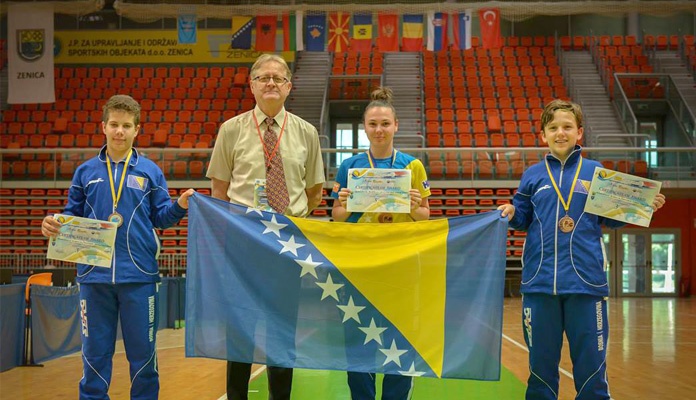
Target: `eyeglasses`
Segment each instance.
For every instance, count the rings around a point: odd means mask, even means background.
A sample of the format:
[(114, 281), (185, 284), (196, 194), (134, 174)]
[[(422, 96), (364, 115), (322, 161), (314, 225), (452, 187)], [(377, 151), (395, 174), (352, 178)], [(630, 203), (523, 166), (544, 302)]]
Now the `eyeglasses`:
[(283, 77), (269, 76), (258, 76), (256, 77), (251, 80), (256, 81), (257, 81), (263, 84), (265, 84), (269, 83), (269, 81), (273, 80), (273, 82), (277, 85), (282, 85), (289, 82), (288, 78)]

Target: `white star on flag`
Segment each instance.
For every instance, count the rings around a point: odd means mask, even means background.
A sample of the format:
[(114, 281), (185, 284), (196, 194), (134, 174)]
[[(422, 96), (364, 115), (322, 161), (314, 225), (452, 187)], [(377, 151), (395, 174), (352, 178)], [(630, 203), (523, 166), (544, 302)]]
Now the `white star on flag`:
[(245, 214), (248, 214), (253, 212), (257, 214), (262, 217), (263, 215), (261, 211), (261, 210), (252, 207), (248, 207)]
[(369, 327), (359, 327), (360, 330), (364, 332), (366, 336), (364, 344), (366, 344), (373, 340), (377, 342), (380, 345), (382, 345), (381, 334), (388, 328), (377, 327), (375, 323), (374, 318), (372, 318)]
[(391, 348), (387, 349), (378, 349), (385, 354), (386, 358), (383, 364), (383, 366), (388, 364), (389, 362), (393, 362), (401, 368), (400, 356), (404, 354), (408, 351), (406, 350), (400, 350), (396, 347), (395, 340), (392, 340)]
[(276, 219), (275, 215), (272, 215), (271, 221), (267, 221), (263, 220), (261, 221), (266, 227), (266, 229), (261, 233), (263, 234), (270, 233), (268, 232), (274, 233), (279, 239), (280, 237), (280, 230), (287, 226), (287, 224), (278, 223)]
[(302, 268), (300, 275), (301, 277), (307, 274), (311, 274), (314, 278), (318, 278), (315, 268), (323, 263), (321, 262), (314, 262), (310, 253), (307, 258), (308, 259), (302, 260), (295, 260)]
[(336, 301), (340, 300), (338, 299), (337, 290), (345, 285), (341, 284), (336, 284), (334, 283), (330, 274), (329, 273), (326, 282), (317, 282), (315, 283), (323, 289), (321, 300), (325, 299), (327, 297), (332, 296)]
[(288, 241), (277, 240), (279, 241), (277, 242), (282, 243), (283, 247), (278, 254), (282, 254), (286, 252), (290, 252), (295, 256), (297, 256), (297, 249), (298, 249), (305, 246), (304, 244), (300, 244), (295, 242), (295, 239), (293, 234)]
[(347, 305), (338, 305), (336, 306), (344, 312), (343, 323), (350, 319), (353, 319), (359, 323), (360, 321), (358, 313), (366, 308), (363, 306), (355, 306), (352, 296), (350, 296)]
[(416, 371), (415, 368), (415, 362), (412, 362), (412, 363), (408, 371), (397, 371), (401, 374), (405, 376), (419, 377), (424, 375), (426, 373), (424, 372)]

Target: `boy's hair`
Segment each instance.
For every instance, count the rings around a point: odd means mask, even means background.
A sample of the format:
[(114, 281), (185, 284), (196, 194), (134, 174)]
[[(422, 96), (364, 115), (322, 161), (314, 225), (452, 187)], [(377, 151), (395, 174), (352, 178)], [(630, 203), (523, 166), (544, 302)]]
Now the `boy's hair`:
[(134, 122), (136, 126), (139, 125), (141, 111), (141, 107), (137, 101), (130, 96), (118, 94), (111, 97), (103, 106), (103, 122), (108, 122), (109, 117), (111, 110), (119, 110), (124, 111), (134, 116)]
[(577, 127), (580, 128), (583, 126), (583, 116), (581, 108), (578, 104), (572, 102), (556, 99), (549, 102), (544, 109), (541, 118), (541, 130), (543, 131), (546, 125), (552, 121), (554, 117), (554, 113), (559, 110), (569, 112), (575, 116)]
[(370, 93), (371, 101), (365, 109), (363, 116), (363, 120), (365, 119), (365, 115), (369, 109), (376, 107), (383, 107), (390, 108), (394, 116), (394, 121), (398, 120), (396, 115), (396, 111), (392, 103), (393, 96), (393, 92), (390, 88), (386, 87), (379, 87)]
[(287, 63), (281, 56), (274, 54), (269, 53), (265, 53), (258, 57), (252, 66), (250, 70), (250, 77), (252, 78), (256, 77), (255, 72), (264, 64), (268, 62), (275, 62), (281, 65), (285, 71), (286, 77), (291, 82), (292, 73)]

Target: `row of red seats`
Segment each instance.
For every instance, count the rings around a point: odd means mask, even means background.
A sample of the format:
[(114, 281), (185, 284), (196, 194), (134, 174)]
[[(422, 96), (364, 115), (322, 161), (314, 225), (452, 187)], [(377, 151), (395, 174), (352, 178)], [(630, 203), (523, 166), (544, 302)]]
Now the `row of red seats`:
[(171, 78), (206, 78), (210, 77), (221, 78), (232, 78), (238, 73), (249, 75), (250, 70), (248, 65), (239, 65), (233, 66), (227, 65), (225, 66), (162, 66), (158, 67), (148, 66), (136, 66), (112, 67), (108, 66), (92, 67), (54, 67), (54, 74), (56, 78), (90, 78), (94, 79), (101, 78)]
[(537, 135), (529, 131), (522, 132), (498, 133), (488, 133), (487, 127), (475, 124), (473, 128), (469, 131), (464, 130), (468, 128), (462, 128), (463, 123), (458, 123), (458, 128), (463, 132), (455, 133), (426, 133), (426, 147), (445, 147), (458, 148), (481, 147), (539, 147), (539, 143)]
[(221, 78), (216, 77), (202, 78), (189, 78), (185, 77), (177, 78), (74, 78), (55, 78), (55, 86), (56, 90), (71, 89), (75, 90), (82, 89), (88, 90), (96, 88), (103, 89), (112, 88), (116, 89), (120, 88), (137, 89), (173, 89), (177, 88), (216, 89), (230, 89), (236, 86), (244, 88), (248, 86), (248, 76), (237, 74), (234, 79), (225, 77)]
[(494, 117), (499, 117), (501, 121), (540, 121), (543, 110), (542, 108), (529, 108), (525, 107), (519, 108), (514, 108), (508, 107), (504, 108), (500, 108), (492, 106), (485, 108), (453, 107), (451, 104), (453, 99), (446, 98), (438, 103), (437, 99), (430, 98), (425, 101), (426, 111), (426, 120), (441, 121), (486, 121)]
[(434, 52), (423, 52), (424, 65), (429, 66), (433, 65), (438, 66), (455, 66), (465, 64), (470, 65), (472, 62), (481, 57), (514, 57), (518, 58), (531, 57), (556, 57), (554, 46), (503, 46), (496, 48), (473, 47), (469, 49), (461, 50), (446, 50)]

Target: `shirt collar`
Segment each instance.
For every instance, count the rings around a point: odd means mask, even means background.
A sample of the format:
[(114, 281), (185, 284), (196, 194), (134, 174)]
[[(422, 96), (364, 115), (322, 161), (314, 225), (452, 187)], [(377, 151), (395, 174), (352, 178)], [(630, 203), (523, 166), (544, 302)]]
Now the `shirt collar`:
[[(256, 105), (253, 111), (257, 121), (259, 125), (262, 125), (263, 123), (269, 116), (265, 115), (257, 105)], [(284, 106), (277, 115), (273, 118), (276, 124), (280, 126), (284, 120), (286, 111)]]
[[(130, 167), (131, 166), (136, 166), (138, 162), (139, 155), (136, 149), (132, 147), (133, 153), (129, 162)], [(101, 162), (105, 163), (107, 159), (107, 153), (106, 151), (107, 147), (105, 144), (100, 150), (98, 157), (98, 158)]]

